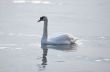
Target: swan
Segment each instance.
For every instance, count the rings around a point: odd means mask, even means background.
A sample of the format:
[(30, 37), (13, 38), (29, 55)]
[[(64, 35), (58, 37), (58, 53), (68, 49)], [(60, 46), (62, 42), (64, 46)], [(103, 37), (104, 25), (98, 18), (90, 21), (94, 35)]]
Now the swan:
[(71, 35), (66, 33), (61, 33), (55, 34), (50, 38), (48, 38), (48, 18), (45, 16), (41, 16), (43, 17), (39, 17), (41, 18), (37, 21), (39, 22), (43, 21), (44, 22), (43, 35), (41, 40), (41, 44), (54, 45), (59, 45), (63, 44), (64, 45), (68, 45), (75, 44), (75, 43), (77, 39)]

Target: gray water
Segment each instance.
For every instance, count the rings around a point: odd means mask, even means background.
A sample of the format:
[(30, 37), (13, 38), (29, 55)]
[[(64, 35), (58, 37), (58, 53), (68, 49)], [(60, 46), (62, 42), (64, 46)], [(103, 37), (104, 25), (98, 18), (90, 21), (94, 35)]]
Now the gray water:
[[(1, 0), (0, 3), (0, 72), (110, 72), (110, 27), (109, 22), (110, 16), (110, 1), (108, 0), (41, 0), (33, 0), (35, 1), (29, 0)], [(43, 26), (42, 21), (41, 23), (37, 23), (37, 21), (41, 15), (46, 15), (49, 19), (49, 28), (48, 26), (49, 36), (50, 36), (54, 33), (62, 32), (71, 34), (79, 39), (76, 44), (72, 45), (53, 45), (41, 46), (40, 43), (41, 38), (42, 34)]]

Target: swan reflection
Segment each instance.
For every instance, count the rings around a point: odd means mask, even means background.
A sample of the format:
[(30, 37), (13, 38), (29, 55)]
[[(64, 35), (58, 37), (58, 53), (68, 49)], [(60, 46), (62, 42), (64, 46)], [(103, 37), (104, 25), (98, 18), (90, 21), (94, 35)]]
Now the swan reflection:
[(42, 62), (41, 66), (42, 64), (45, 68), (45, 65), (47, 65), (47, 56), (46, 58), (48, 50), (47, 48), (43, 48), (43, 53)]
[(42, 62), (39, 68), (40, 71), (45, 70), (45, 69), (47, 65), (47, 59), (48, 49), (52, 49), (64, 51), (76, 51), (77, 48), (77, 44), (67, 45), (50, 45), (42, 44), (41, 47), (43, 51), (42, 58)]
[(72, 44), (70, 45), (41, 45), (41, 48), (44, 49), (53, 49), (63, 51), (76, 51), (77, 50), (77, 46), (79, 45), (75, 44)]
[(45, 70), (47, 63), (47, 57), (48, 49), (46, 45), (41, 45), (41, 47), (43, 51), (42, 58), (42, 63), (37, 67), (39, 67), (39, 71), (41, 71)]

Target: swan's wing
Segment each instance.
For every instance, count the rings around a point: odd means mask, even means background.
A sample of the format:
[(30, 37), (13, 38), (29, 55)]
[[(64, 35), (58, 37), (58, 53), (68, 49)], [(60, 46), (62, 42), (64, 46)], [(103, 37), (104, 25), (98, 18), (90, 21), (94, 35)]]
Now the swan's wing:
[(61, 34), (55, 34), (50, 38), (49, 39), (50, 44), (51, 43), (62, 44), (68, 44), (76, 42), (75, 41), (74, 37), (71, 35), (67, 34), (63, 34), (59, 33)]

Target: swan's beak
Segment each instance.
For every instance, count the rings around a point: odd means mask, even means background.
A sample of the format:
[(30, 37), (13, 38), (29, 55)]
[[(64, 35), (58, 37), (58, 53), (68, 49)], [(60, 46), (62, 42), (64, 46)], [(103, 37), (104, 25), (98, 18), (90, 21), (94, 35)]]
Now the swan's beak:
[(38, 22), (42, 21), (40, 20), (36, 21)]

